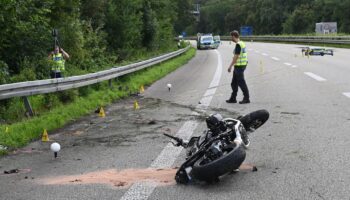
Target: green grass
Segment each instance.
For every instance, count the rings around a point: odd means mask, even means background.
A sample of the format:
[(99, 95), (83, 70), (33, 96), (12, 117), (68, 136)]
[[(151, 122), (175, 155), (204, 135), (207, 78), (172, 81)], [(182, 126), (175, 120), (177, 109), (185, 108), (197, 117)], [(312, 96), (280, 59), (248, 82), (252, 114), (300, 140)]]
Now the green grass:
[[(66, 104), (60, 104), (53, 107), (50, 111), (42, 113), (38, 116), (8, 125), (0, 125), (0, 145), (8, 147), (8, 151), (24, 146), (30, 142), (39, 139), (45, 128), (49, 132), (58, 128), (62, 127), (68, 123), (85, 115), (92, 113), (97, 107), (107, 105), (121, 98), (126, 97), (133, 93), (137, 93), (141, 85), (147, 86), (188, 62), (195, 54), (195, 49), (192, 48), (184, 54), (170, 60), (146, 69), (118, 78), (118, 81), (113, 81), (113, 85), (112, 89), (108, 87), (108, 82), (99, 83), (95, 86), (89, 86), (87, 95), (83, 97), (77, 97), (73, 102)], [(33, 104), (39, 104), (44, 99), (38, 94)], [(0, 149), (0, 155), (6, 154), (8, 152)], [(19, 98), (17, 102), (22, 103)], [(9, 131), (5, 132), (7, 126)], [(94, 90), (90, 88), (95, 88)]]

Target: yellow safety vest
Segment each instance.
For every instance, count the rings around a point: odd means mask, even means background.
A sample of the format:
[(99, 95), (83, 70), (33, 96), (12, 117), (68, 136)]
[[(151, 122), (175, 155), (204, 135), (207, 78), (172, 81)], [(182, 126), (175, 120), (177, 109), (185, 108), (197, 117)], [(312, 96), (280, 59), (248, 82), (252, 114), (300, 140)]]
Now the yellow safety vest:
[(53, 71), (64, 71), (65, 69), (65, 61), (62, 54), (60, 53), (56, 54), (53, 54), (52, 58), (53, 58), (54, 63), (51, 69)]
[(235, 65), (236, 66), (246, 66), (248, 62), (247, 54), (246, 50), (246, 46), (244, 42), (243, 41), (239, 41), (238, 44), (239, 44), (241, 48), (241, 52)]

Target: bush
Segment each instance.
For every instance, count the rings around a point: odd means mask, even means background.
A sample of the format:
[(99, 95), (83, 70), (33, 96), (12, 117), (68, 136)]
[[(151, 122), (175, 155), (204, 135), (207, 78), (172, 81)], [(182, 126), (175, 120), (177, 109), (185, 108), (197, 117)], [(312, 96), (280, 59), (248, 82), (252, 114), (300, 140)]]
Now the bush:
[(69, 89), (71, 90), (62, 91), (57, 93), (59, 99), (62, 103), (66, 103), (73, 102), (79, 95), (79, 90), (77, 89)]
[(0, 61), (0, 85), (3, 84), (7, 83), (9, 78), (9, 76), (8, 67), (6, 63), (1, 60)]
[(189, 41), (181, 40), (178, 42), (178, 48), (184, 48), (190, 45), (190, 42)]

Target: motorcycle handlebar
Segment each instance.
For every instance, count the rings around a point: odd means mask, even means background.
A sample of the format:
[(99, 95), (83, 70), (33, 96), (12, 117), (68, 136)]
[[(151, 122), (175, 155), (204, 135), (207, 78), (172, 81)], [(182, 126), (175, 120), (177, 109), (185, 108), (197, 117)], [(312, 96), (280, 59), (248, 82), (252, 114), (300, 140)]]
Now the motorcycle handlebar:
[(162, 134), (176, 141), (178, 143), (174, 146), (183, 146), (184, 144), (183, 140), (177, 137), (169, 135), (169, 134), (164, 133)]

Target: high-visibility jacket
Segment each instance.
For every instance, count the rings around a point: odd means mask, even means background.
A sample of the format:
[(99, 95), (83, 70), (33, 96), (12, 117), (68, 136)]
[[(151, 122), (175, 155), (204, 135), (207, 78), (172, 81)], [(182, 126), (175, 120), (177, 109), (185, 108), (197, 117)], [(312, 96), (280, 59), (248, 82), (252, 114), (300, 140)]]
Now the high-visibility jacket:
[(235, 65), (236, 66), (246, 66), (248, 62), (247, 54), (246, 50), (246, 46), (244, 42), (243, 41), (239, 41), (238, 44), (239, 44), (241, 48), (241, 52), (239, 56)]
[(65, 61), (62, 54), (60, 53), (56, 54), (53, 54), (52, 58), (53, 58), (54, 63), (51, 69), (53, 71), (64, 71), (65, 69)]

